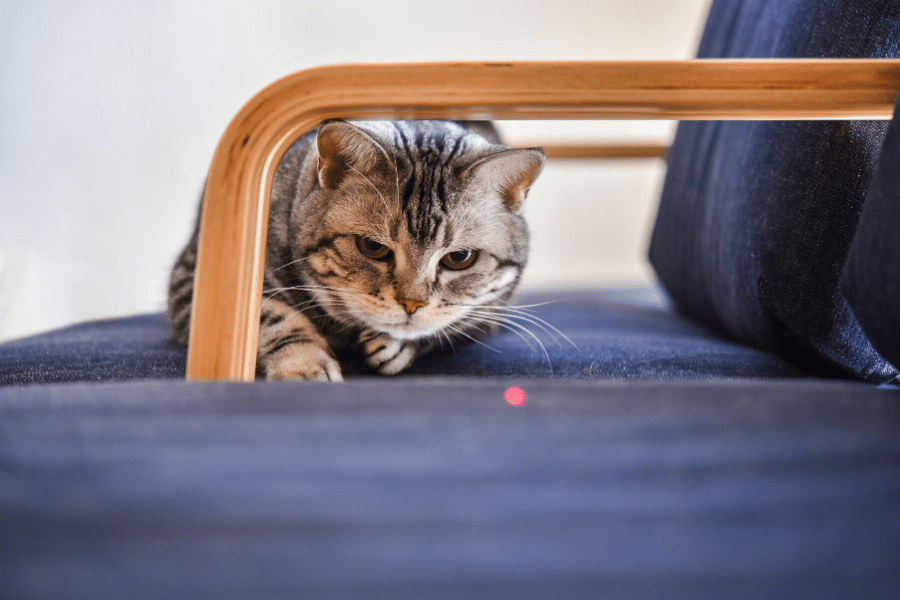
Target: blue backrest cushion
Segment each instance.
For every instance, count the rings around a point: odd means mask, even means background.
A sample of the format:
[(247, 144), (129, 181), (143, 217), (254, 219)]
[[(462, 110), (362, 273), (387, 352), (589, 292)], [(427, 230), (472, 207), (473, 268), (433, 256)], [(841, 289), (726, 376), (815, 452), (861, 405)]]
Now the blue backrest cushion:
[(900, 365), (900, 99), (898, 99), (893, 120), (890, 124), (871, 188), (866, 199), (848, 258), (844, 267), (841, 288), (863, 329), (877, 349), (895, 365)]
[[(650, 258), (657, 275), (681, 311), (740, 341), (782, 354), (812, 372), (884, 382), (896, 376), (896, 369), (873, 348), (839, 289), (841, 275), (888, 124), (877, 121), (732, 121), (680, 123), (671, 151), (669, 165), (650, 248)], [(713, 0), (698, 52), (699, 58), (847, 58), (900, 56), (900, 0)]]

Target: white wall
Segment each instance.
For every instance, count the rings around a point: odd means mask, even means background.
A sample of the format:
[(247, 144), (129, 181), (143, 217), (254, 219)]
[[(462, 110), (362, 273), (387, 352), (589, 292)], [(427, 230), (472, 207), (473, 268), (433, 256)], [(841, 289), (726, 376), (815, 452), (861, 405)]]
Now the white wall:
[[(359, 0), (296, 1), (256, 0), (155, 0), (151, 2), (0, 0), (0, 340), (87, 319), (158, 310), (164, 307), (166, 272), (191, 227), (197, 196), (218, 137), (243, 103), (272, 80), (299, 69), (332, 63), (485, 60), (574, 60), (690, 58), (705, 14), (707, 0), (477, 1), (469, 0), (366, 2)], [(549, 166), (528, 200), (535, 242), (526, 284), (542, 286), (588, 281), (608, 284), (651, 281), (644, 257), (646, 241), (660, 183), (661, 167), (652, 163), (592, 165)], [(671, 123), (506, 122), (503, 131), (515, 138), (656, 137), (670, 135)]]

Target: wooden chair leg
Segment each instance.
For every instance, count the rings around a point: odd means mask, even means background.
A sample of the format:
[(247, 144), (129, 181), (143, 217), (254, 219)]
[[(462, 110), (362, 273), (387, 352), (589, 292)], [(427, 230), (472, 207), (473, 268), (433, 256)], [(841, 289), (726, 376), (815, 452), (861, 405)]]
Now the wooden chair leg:
[(742, 119), (890, 119), (900, 82), (900, 60), (864, 59), (825, 60), (723, 60), (567, 63), (482, 63), (338, 66), (306, 70), (283, 78), (261, 91), (238, 113), (219, 142), (208, 177), (201, 228), (187, 369), (187, 379), (250, 380), (254, 378), (270, 190), (275, 169), (292, 142), (327, 118), (374, 119)]

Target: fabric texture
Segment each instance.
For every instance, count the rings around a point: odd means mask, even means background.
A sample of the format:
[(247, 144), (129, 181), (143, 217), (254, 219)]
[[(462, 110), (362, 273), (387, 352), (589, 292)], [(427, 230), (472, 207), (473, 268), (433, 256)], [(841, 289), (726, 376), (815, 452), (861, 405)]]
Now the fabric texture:
[(169, 332), (164, 314), (148, 314), (113, 319), (90, 321), (44, 333), (0, 344), (0, 385), (17, 385), (82, 381), (116, 381), (140, 379), (184, 378), (186, 366), (186, 349), (168, 339)]
[[(650, 248), (650, 259), (661, 281), (682, 311), (739, 341), (782, 354), (797, 365), (819, 374), (850, 374), (876, 383), (893, 379), (897, 370), (873, 348), (839, 289), (839, 282), (887, 127), (883, 122), (686, 122), (680, 124), (670, 153), (669, 166)], [(714, 0), (699, 48), (700, 58), (755, 58), (900, 57), (900, 1), (844, 0)]]
[[(509, 377), (587, 380), (657, 380), (782, 377), (802, 377), (806, 374), (777, 356), (723, 339), (704, 327), (671, 313), (654, 287), (618, 291), (553, 293), (524, 296), (517, 301), (522, 305), (536, 304), (533, 315), (547, 322), (547, 326), (521, 320), (518, 326), (487, 338), (481, 344), (471, 343), (448, 346), (418, 360), (409, 370), (394, 378), (400, 381), (425, 376)], [(186, 349), (167, 340), (169, 332), (163, 315), (155, 314), (86, 323), (0, 345), (0, 384), (11, 385), (80, 381), (183, 378), (185, 371)], [(373, 376), (356, 353), (345, 352), (338, 355), (346, 378)], [(568, 340), (550, 328), (555, 326)]]
[(869, 191), (845, 267), (842, 280), (842, 290), (868, 337), (879, 351), (895, 365), (900, 365), (900, 97), (884, 143), (872, 186)]
[[(509, 600), (622, 598), (691, 599), (894, 599), (900, 596), (897, 566), (900, 561), (900, 391), (849, 381), (604, 383), (439, 378), (401, 382), (382, 377), (379, 382), (236, 384), (169, 381), (0, 387), (0, 597), (54, 599), (476, 599)], [(503, 399), (505, 387), (516, 384), (529, 394), (524, 406), (511, 407)]]

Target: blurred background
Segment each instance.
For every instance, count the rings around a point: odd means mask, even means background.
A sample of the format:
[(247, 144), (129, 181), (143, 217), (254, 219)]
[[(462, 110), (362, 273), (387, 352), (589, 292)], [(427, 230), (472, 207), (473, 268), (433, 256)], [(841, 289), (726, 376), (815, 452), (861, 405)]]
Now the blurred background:
[[(190, 233), (201, 186), (219, 136), (244, 102), (273, 80), (295, 71), (324, 64), (370, 62), (676, 59), (692, 57), (709, 0), (514, 0), (279, 1), (275, 0), (159, 0), (139, 2), (62, 0), (0, 0), (0, 340), (89, 319), (163, 310), (168, 269)], [(654, 280), (644, 255), (665, 167), (658, 160), (551, 163), (532, 190), (526, 207), (533, 234), (531, 261), (523, 285), (531, 289), (644, 284)], [(667, 122), (541, 122), (501, 122), (501, 129), (509, 140), (670, 140), (675, 124)]]

